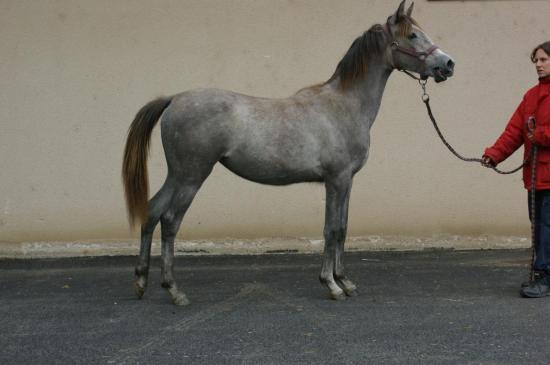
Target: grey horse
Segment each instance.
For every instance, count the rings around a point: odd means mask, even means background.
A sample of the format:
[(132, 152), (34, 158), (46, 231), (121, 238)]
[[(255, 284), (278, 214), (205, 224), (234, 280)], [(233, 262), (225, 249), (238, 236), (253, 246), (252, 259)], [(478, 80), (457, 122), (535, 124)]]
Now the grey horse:
[[(444, 81), (453, 74), (454, 61), (432, 42), (411, 16), (413, 4), (405, 12), (405, 0), (384, 24), (375, 24), (355, 40), (337, 66), (333, 76), (324, 83), (302, 89), (289, 98), (281, 99), (258, 98), (218, 89), (200, 89), (187, 91), (173, 96), (159, 98), (146, 104), (137, 114), (129, 129), (124, 155), (122, 173), (130, 225), (141, 224), (141, 249), (136, 271), (135, 291), (141, 299), (147, 286), (152, 235), (157, 223), (161, 221), (161, 280), (176, 305), (189, 304), (187, 297), (179, 288), (173, 275), (174, 240), (183, 218), (197, 192), (217, 162), (243, 178), (263, 184), (282, 185), (304, 182), (323, 182), (326, 188), (326, 205), (324, 231), (325, 246), (320, 281), (330, 291), (330, 298), (339, 300), (356, 294), (356, 285), (344, 275), (343, 256), (347, 227), (348, 209), (353, 177), (366, 163), (369, 152), (371, 127), (378, 112), (386, 83), (393, 70), (405, 70), (418, 73), (422, 79), (434, 78), (436, 82)], [(159, 119), (168, 172), (164, 185), (148, 202), (147, 157), (151, 133)]]

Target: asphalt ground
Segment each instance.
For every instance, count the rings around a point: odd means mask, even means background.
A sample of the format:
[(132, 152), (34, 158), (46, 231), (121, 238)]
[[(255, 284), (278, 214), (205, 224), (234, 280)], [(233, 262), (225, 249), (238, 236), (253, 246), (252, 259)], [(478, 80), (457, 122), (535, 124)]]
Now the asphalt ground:
[(280, 254), (256, 256), (185, 256), (176, 259), (176, 278), (191, 301), (190, 306), (178, 307), (171, 304), (168, 294), (161, 288), (158, 259), (153, 259), (148, 290), (142, 300), (136, 299), (132, 288), (135, 257), (116, 257), (38, 260), (1, 260), (0, 266), (0, 364), (535, 364), (550, 364), (550, 333), (548, 329), (550, 298), (524, 299), (519, 297), (519, 285), (527, 276), (529, 254), (526, 250), (494, 251), (355, 252), (346, 254), (346, 271), (359, 287), (359, 296), (336, 302), (327, 299), (327, 293), (318, 280), (321, 255)]

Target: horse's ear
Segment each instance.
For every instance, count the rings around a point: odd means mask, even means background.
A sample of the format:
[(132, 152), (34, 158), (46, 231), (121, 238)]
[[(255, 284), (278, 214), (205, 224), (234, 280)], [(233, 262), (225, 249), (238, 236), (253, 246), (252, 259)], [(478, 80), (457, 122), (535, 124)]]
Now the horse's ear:
[(405, 1), (407, 0), (402, 0), (397, 10), (393, 15), (391, 18), (391, 22), (394, 24), (396, 24), (400, 22), (405, 16)]
[(412, 2), (408, 9), (406, 14), (408, 15), (406, 16), (410, 18), (411, 17), (414, 6), (414, 2)]

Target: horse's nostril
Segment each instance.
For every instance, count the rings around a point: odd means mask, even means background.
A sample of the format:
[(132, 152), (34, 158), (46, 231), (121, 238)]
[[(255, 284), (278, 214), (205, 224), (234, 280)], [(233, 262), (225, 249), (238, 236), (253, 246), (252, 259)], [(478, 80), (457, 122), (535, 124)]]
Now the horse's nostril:
[(448, 69), (452, 71), (454, 68), (455, 63), (451, 60), (450, 59), (447, 63), (447, 65)]

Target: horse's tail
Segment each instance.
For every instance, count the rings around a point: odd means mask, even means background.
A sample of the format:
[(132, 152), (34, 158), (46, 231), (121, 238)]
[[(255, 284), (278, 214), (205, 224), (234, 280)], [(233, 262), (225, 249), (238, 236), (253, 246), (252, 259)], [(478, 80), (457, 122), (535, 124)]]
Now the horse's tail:
[(148, 184), (147, 161), (150, 139), (152, 132), (160, 117), (171, 101), (172, 97), (162, 97), (148, 103), (139, 110), (129, 129), (123, 158), (122, 175), (126, 201), (128, 216), (131, 227), (135, 227), (136, 219), (141, 225), (145, 222), (148, 212), (148, 192), (149, 188)]

